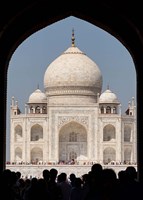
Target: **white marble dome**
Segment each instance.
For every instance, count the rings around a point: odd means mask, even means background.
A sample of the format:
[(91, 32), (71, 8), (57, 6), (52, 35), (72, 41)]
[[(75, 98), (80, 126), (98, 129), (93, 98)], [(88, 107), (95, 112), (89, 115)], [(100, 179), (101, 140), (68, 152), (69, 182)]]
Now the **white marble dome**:
[(106, 90), (100, 95), (99, 99), (99, 103), (115, 103), (119, 104), (118, 98), (117, 98), (116, 94), (115, 94), (109, 89)]
[(46, 100), (46, 96), (45, 93), (43, 93), (40, 89), (36, 89), (29, 97), (29, 99), (28, 103), (44, 103), (42, 102)]
[(49, 94), (51, 91), (60, 90), (60, 94), (62, 93), (66, 94), (65, 90), (69, 90), (68, 95), (74, 91), (76, 90), (77, 95), (78, 94), (85, 94), (85, 89), (87, 94), (92, 95), (97, 95), (97, 93), (101, 93), (102, 85), (102, 76), (99, 68), (96, 63), (87, 56), (75, 46), (71, 46), (61, 55), (57, 58), (48, 66), (44, 75), (44, 83), (45, 91)]

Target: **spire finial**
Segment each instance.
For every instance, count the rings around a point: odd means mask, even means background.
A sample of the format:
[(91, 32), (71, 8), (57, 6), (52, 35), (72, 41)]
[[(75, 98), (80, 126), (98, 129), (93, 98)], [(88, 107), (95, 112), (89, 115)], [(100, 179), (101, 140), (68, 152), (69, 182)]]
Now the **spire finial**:
[(72, 47), (75, 47), (75, 40), (74, 33), (74, 29), (72, 29)]
[(107, 89), (108, 91), (109, 89), (109, 84), (108, 82)]

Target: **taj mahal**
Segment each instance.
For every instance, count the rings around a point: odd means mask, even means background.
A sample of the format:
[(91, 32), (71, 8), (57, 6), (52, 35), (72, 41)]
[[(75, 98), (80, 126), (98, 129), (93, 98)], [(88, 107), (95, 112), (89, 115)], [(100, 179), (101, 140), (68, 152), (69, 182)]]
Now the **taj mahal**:
[(114, 93), (108, 85), (106, 90), (102, 91), (103, 78), (100, 69), (94, 61), (92, 60), (76, 46), (75, 41), (74, 31), (72, 31), (71, 46), (66, 50), (49, 65), (46, 70), (43, 78), (44, 88), (44, 92), (38, 88), (30, 94), (26, 104), (24, 113), (21, 113), (18, 103), (18, 101), (15, 101), (15, 97), (12, 97), (10, 112), (10, 163), (20, 164), (25, 164), (27, 163), (31, 165), (43, 164), (48, 165), (48, 164), (61, 165), (71, 164), (84, 165), (98, 162), (104, 165), (113, 164), (123, 164), (136, 163), (137, 156), (136, 143), (136, 107), (134, 97), (129, 101), (127, 109), (122, 114), (121, 103), (115, 93)]

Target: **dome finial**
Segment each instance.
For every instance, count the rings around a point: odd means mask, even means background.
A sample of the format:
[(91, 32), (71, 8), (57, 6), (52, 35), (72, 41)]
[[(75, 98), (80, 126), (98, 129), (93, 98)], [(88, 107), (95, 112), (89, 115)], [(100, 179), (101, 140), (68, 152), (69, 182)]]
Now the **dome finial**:
[(109, 89), (109, 84), (108, 82), (107, 89), (108, 91)]
[(75, 47), (75, 40), (74, 33), (74, 29), (72, 29), (72, 47)]

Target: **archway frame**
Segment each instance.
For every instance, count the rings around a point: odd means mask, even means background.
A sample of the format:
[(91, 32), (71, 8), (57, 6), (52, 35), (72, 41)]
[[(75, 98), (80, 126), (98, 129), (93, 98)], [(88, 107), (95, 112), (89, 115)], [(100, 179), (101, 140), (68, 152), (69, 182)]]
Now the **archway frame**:
[[(1, 132), (0, 137), (0, 172), (5, 168), (6, 146), (6, 114), (7, 92), (7, 72), (10, 60), (12, 55), (18, 46), (27, 38), (32, 34), (41, 29), (51, 24), (70, 16), (73, 16), (86, 21), (93, 24), (93, 25), (97, 26), (111, 34), (123, 44), (129, 52), (132, 58), (135, 65), (136, 73), (137, 101), (137, 158), (138, 180), (143, 182), (143, 152), (142, 148), (143, 144), (143, 125), (142, 121), (143, 117), (143, 108), (142, 104), (143, 100), (143, 88), (142, 83), (143, 65), (143, 61), (142, 57), (143, 53), (143, 37), (141, 25), (141, 18), (139, 22), (139, 13), (137, 18), (131, 17), (134, 12), (136, 4), (121, 3), (117, 5), (114, 4), (114, 1), (106, 2), (106, 0), (101, 2), (96, 2), (96, 7), (94, 2), (90, 2), (83, 1), (77, 5), (76, 1), (74, 0), (70, 3), (67, 1), (63, 0), (56, 2), (56, 6), (54, 1), (49, 2), (45, 0), (37, 1), (39, 0), (31, 1), (19, 1), (14, 0), (13, 2), (6, 1), (2, 2), (0, 15), (2, 20), (0, 23), (0, 88), (1, 99), (0, 97), (1, 109), (0, 116), (1, 120), (0, 127)], [(8, 13), (7, 8), (8, 4), (11, 9)], [(138, 4), (138, 9), (142, 6)]]

